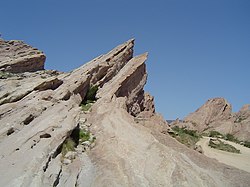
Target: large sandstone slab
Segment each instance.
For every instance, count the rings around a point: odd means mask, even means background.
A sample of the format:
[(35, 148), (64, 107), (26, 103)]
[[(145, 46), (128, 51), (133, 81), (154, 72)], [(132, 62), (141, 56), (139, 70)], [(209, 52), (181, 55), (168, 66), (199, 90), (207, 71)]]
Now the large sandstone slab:
[[(250, 182), (250, 174), (222, 164), (207, 158), (179, 144), (166, 133), (169, 127), (163, 118), (155, 112), (153, 97), (143, 91), (146, 83), (147, 75), (145, 62), (148, 54), (143, 54), (133, 58), (134, 40), (129, 40), (104, 55), (98, 57), (69, 73), (63, 73), (51, 71), (40, 71), (29, 73), (13, 74), (9, 77), (1, 80), (0, 87), (0, 186), (109, 186), (237, 186), (239, 183), (246, 187)], [(81, 126), (87, 126), (97, 139), (90, 150), (83, 152), (77, 148), (76, 153), (72, 153), (75, 158), (71, 160), (63, 158), (62, 147), (65, 142)], [(88, 89), (94, 85), (99, 86), (98, 99), (93, 105), (89, 112), (83, 112), (79, 106), (84, 99)], [(30, 58), (28, 50), (25, 57)]]
[(45, 69), (44, 68), (44, 63), (46, 58), (43, 52), (39, 51), (39, 50), (28, 45), (21, 41), (16, 40), (6, 41), (0, 39), (0, 70), (2, 71), (15, 73), (28, 72), (26, 71), (32, 72)]

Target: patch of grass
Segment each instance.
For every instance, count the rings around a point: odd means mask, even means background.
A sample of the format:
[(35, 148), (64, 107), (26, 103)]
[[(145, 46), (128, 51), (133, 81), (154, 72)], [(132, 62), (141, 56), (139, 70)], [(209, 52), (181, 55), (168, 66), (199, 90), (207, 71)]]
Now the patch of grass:
[(82, 110), (85, 111), (89, 111), (92, 105), (96, 100), (96, 94), (98, 90), (98, 87), (97, 86), (93, 86), (89, 88), (83, 101), (80, 106), (81, 106)]
[(86, 104), (82, 104), (80, 105), (82, 110), (86, 112), (87, 111), (89, 111), (92, 105), (92, 103), (88, 103)]
[(189, 130), (184, 128), (180, 128), (176, 126), (177, 127), (173, 127), (172, 130), (176, 133), (171, 133), (170, 135), (183, 144), (190, 148), (194, 148), (196, 143), (198, 142), (201, 137), (197, 132), (198, 131), (193, 130)]
[(232, 142), (239, 143), (241, 142), (231, 134), (227, 133), (229, 134), (226, 134), (224, 139)]
[(80, 129), (79, 134), (79, 141), (82, 142), (90, 140), (90, 132), (86, 131), (87, 130)]
[(63, 144), (62, 147), (62, 151), (61, 152), (64, 158), (64, 156), (68, 153), (66, 152), (72, 151), (76, 150), (75, 149), (76, 144), (74, 140), (71, 138), (67, 138)]
[(6, 79), (13, 76), (12, 74), (7, 72), (1, 71), (0, 72), (0, 79)]
[(84, 99), (84, 103), (86, 104), (91, 102), (96, 101), (96, 94), (98, 90), (98, 86), (93, 86), (89, 88)]
[(239, 155), (240, 151), (240, 150), (237, 149), (233, 146), (225, 143), (220, 140), (216, 139), (218, 140), (214, 140), (210, 139), (209, 142), (209, 146), (215, 149), (216, 149), (220, 150), (234, 153), (238, 153)]
[(209, 137), (223, 138), (224, 138), (224, 135), (217, 131), (213, 131), (215, 130), (209, 132)]

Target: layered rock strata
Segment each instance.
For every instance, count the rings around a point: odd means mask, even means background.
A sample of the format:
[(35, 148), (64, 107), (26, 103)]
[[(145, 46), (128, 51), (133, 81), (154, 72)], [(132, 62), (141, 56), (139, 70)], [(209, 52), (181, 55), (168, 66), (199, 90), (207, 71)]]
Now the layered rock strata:
[(13, 40), (9, 41), (5, 41), (1, 39), (0, 40), (0, 70), (2, 71), (16, 73), (28, 72), (33, 72), (44, 69), (44, 63), (46, 58), (44, 54), (40, 51), (39, 50), (28, 45), (21, 41)]
[(176, 126), (188, 128), (194, 130), (209, 132), (210, 131), (215, 130), (223, 134), (232, 134), (240, 140), (246, 141), (244, 140), (250, 141), (250, 112), (249, 105), (243, 106), (241, 110), (237, 113), (233, 113), (231, 104), (227, 102), (224, 98), (215, 98), (207, 100), (207, 102), (194, 112), (185, 117), (183, 121), (179, 122), (173, 122), (173, 126)]
[[(143, 91), (147, 76), (145, 62), (147, 58), (147, 53), (133, 58), (134, 40), (130, 40), (110, 51), (108, 54), (100, 56), (69, 73), (62, 73), (55, 71), (42, 71), (27, 73), (12, 74), (1, 81), (0, 94), (1, 98), (0, 109), (0, 180), (0, 186), (236, 186), (240, 184), (247, 187), (250, 182), (250, 174), (219, 163), (195, 152), (178, 143), (167, 134), (168, 126), (164, 119), (155, 112), (153, 97)], [(79, 105), (83, 102), (88, 91), (93, 85), (98, 86), (97, 100), (89, 111), (83, 112)], [(85, 131), (88, 140), (79, 141), (79, 131)], [(75, 144), (73, 150), (69, 150), (72, 139)]]

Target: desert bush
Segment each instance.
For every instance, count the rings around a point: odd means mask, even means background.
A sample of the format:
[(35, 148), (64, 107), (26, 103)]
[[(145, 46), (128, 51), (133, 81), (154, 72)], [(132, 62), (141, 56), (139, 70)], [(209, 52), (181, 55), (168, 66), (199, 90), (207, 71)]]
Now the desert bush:
[(91, 107), (94, 102), (95, 100), (96, 102), (96, 94), (98, 90), (98, 87), (97, 86), (93, 86), (89, 88), (83, 101), (80, 106), (81, 106), (82, 110), (85, 111), (89, 111)]
[(217, 131), (213, 131), (215, 130), (209, 132), (209, 137), (218, 137), (216, 138), (220, 137), (223, 138), (224, 136), (224, 135)]
[(196, 132), (198, 131), (193, 130), (189, 130), (184, 128), (180, 128), (176, 126), (171, 129), (176, 133), (171, 133), (170, 135), (180, 142), (188, 147), (193, 148), (195, 147), (195, 145), (199, 140), (201, 136)]
[(6, 79), (13, 76), (12, 74), (7, 72), (1, 71), (0, 72), (0, 79)]
[[(220, 140), (218, 140), (218, 139), (214, 141), (215, 140), (210, 139), (209, 142), (209, 146), (215, 149), (216, 149), (220, 150), (234, 153), (238, 153), (239, 155), (240, 151), (240, 150), (237, 149), (233, 146), (225, 143)], [(214, 142), (216, 141), (217, 143)]]
[(229, 133), (225, 135), (225, 140), (231, 141), (236, 143), (240, 143), (240, 141), (231, 134), (229, 134)]
[(79, 134), (79, 138), (80, 142), (88, 141), (90, 138), (90, 132), (86, 131), (87, 130), (80, 129)]
[(89, 88), (84, 99), (84, 102), (87, 103), (85, 104), (90, 103), (96, 100), (96, 94), (98, 90), (98, 86), (93, 86)]

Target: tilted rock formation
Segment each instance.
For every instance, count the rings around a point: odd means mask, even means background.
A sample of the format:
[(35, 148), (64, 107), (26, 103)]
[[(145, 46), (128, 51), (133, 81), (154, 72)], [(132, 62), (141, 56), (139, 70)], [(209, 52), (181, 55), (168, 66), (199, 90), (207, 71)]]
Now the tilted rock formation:
[(182, 122), (173, 123), (174, 126), (185, 127), (193, 130), (197, 130), (201, 132), (204, 131), (209, 131), (214, 130), (218, 131), (223, 134), (231, 134), (241, 140), (250, 140), (250, 112), (249, 105), (245, 105), (238, 113), (233, 113), (231, 105), (223, 98), (212, 98), (214, 99), (209, 99), (206, 103), (193, 113), (189, 114)]
[(250, 141), (250, 104), (245, 104), (238, 113), (234, 114), (235, 118), (234, 123), (234, 125), (232, 129), (232, 134), (233, 134), (241, 140), (245, 140)]
[(0, 71), (3, 71), (15, 73), (28, 72), (26, 71), (32, 72), (45, 69), (44, 68), (44, 63), (46, 58), (44, 54), (40, 51), (24, 43), (25, 42), (15, 40), (7, 41), (0, 39)]
[[(75, 70), (70, 73), (62, 73), (55, 71), (40, 71), (32, 73), (13, 74), (1, 82), (0, 93), (1, 100), (0, 107), (0, 163), (1, 167), (0, 174), (0, 186), (144, 186), (238, 186), (236, 185), (248, 186), (250, 182), (250, 174), (246, 172), (224, 165), (197, 153), (180, 144), (170, 137), (167, 132), (169, 127), (163, 118), (155, 112), (153, 97), (143, 91), (147, 76), (145, 62), (147, 58), (147, 53), (133, 58), (134, 40), (130, 40), (107, 53), (98, 57)], [(89, 112), (83, 112), (79, 106), (83, 101), (88, 91), (93, 85), (98, 85), (97, 100)], [(79, 128), (87, 128), (96, 138), (95, 142), (87, 141), (80, 144), (78, 135)], [(69, 139), (76, 141), (75, 150), (63, 153)], [(80, 146), (85, 146), (83, 150)]]

